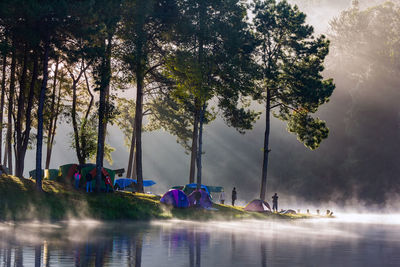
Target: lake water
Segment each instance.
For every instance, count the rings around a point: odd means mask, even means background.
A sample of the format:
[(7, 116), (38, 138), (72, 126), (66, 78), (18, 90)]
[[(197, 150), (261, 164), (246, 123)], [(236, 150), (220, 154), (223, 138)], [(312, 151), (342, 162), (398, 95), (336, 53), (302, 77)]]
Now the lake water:
[(172, 266), (208, 266), (241, 266), (393, 266), (400, 266), (400, 216), (376, 215), (342, 215), (335, 219), (326, 219), (287, 221), (256, 221), (196, 223), (177, 221), (168, 221), (145, 223), (122, 222), (116, 223), (101, 223), (93, 221), (74, 221), (56, 224), (27, 223), (19, 224), (0, 223), (0, 266)]

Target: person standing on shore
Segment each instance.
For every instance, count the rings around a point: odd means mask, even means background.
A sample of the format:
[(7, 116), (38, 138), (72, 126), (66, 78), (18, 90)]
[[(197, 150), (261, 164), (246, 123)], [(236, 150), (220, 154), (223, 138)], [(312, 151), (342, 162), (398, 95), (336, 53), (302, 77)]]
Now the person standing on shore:
[(225, 198), (225, 194), (223, 188), (220, 194), (220, 203), (223, 204), (224, 204)]
[(86, 191), (87, 193), (92, 192), (92, 182), (93, 178), (91, 174), (89, 173), (87, 173), (86, 176)]
[(74, 175), (75, 184), (75, 188), (78, 189), (79, 189), (79, 184), (81, 176), (81, 175), (78, 170), (77, 170)]
[(273, 201), (273, 211), (276, 211), (277, 213), (278, 209), (278, 196), (276, 192), (272, 197)]
[(234, 206), (234, 204), (237, 198), (237, 194), (235, 186), (232, 191), (232, 206)]

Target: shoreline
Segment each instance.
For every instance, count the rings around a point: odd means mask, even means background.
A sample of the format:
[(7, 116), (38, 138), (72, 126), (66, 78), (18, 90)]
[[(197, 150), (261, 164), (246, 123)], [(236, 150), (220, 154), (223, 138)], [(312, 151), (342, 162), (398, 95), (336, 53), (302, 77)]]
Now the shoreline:
[(31, 179), (19, 178), (12, 176), (0, 175), (0, 221), (7, 222), (40, 221), (59, 222), (65, 220), (94, 220), (107, 222), (124, 221), (136, 221), (165, 220), (172, 219), (194, 221), (208, 221), (212, 220), (225, 221), (252, 219), (259, 220), (289, 220), (313, 218), (330, 218), (325, 216), (318, 216), (303, 214), (292, 215), (288, 214), (250, 212), (244, 211), (242, 207), (233, 207), (229, 205), (213, 204), (213, 208), (218, 210), (208, 210), (193, 208), (180, 209), (167, 206), (159, 202), (160, 197), (155, 195), (118, 191), (111, 193), (92, 193), (88, 194), (82, 190), (77, 191), (67, 184), (55, 181), (43, 180), (43, 193), (36, 192), (35, 181)]

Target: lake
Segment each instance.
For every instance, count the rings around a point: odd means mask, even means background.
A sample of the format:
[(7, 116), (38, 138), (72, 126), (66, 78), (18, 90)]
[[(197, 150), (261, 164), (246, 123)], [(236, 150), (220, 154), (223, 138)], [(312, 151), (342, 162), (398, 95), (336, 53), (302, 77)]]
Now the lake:
[(242, 266), (400, 266), (400, 215), (340, 215), (334, 219), (312, 219), (292, 221), (273, 220), (267, 221), (206, 222), (198, 223), (179, 221), (157, 221), (149, 223), (120, 222), (116, 223), (102, 223), (95, 221), (74, 221), (52, 224), (34, 222), (14, 224), (8, 223), (0, 223), (0, 266), (175, 266), (219, 266), (223, 267)]

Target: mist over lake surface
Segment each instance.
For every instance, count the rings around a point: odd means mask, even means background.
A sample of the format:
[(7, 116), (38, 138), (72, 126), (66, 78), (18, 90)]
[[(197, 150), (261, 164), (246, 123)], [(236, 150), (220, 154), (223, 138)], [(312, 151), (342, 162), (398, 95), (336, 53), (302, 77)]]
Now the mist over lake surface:
[(159, 221), (148, 223), (121, 222), (117, 223), (102, 223), (94, 221), (78, 221), (55, 224), (21, 223), (17, 225), (5, 223), (0, 224), (0, 266), (211, 266), (400, 266), (400, 260), (400, 215), (353, 215), (343, 214), (334, 219), (314, 219), (291, 221), (263, 221), (207, 222), (201, 223), (178, 221)]

